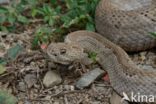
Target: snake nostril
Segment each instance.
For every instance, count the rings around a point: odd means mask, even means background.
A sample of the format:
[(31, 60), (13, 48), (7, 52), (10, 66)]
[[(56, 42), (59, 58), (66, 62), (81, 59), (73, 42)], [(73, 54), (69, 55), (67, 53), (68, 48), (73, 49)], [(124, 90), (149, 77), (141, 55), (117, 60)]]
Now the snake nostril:
[(61, 49), (60, 52), (60, 54), (65, 54), (66, 53), (66, 49)]

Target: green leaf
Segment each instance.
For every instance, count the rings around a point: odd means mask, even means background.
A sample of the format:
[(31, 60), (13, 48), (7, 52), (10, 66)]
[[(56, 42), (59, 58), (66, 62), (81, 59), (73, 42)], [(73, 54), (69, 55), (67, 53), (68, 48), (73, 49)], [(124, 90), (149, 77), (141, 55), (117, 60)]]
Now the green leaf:
[(87, 23), (86, 28), (86, 30), (92, 31), (96, 31), (95, 30), (94, 24), (90, 23)]
[(4, 31), (7, 32), (8, 32), (8, 31), (7, 27), (3, 26), (0, 26), (0, 30), (4, 32)]
[(64, 0), (66, 1), (66, 5), (68, 8), (69, 9), (73, 9), (77, 7), (78, 5), (78, 1), (76, 0)]
[(4, 7), (0, 7), (0, 14), (3, 14), (8, 12), (8, 9)]
[(93, 52), (89, 52), (88, 55), (88, 57), (94, 61), (95, 62), (96, 62), (97, 54), (98, 53)]
[(37, 15), (38, 11), (37, 9), (32, 9), (31, 14), (32, 17), (35, 17)]
[(48, 15), (52, 14), (52, 10), (50, 6), (45, 4), (43, 7), (43, 9), (46, 15)]
[(0, 57), (0, 65), (6, 65), (7, 62), (6, 59)]
[(150, 32), (150, 34), (156, 37), (156, 32)]
[(2, 65), (0, 63), (0, 74), (3, 74), (6, 70), (6, 68)]
[(18, 102), (17, 98), (12, 95), (6, 91), (2, 90), (0, 90), (0, 104), (17, 104), (17, 100)]
[(61, 6), (57, 6), (55, 9), (56, 13), (61, 13)]
[(50, 0), (50, 1), (54, 6), (57, 2), (57, 0)]
[[(28, 3), (29, 4), (33, 6), (37, 5), (38, 1), (39, 0), (26, 0)], [(22, 1), (24, 0), (20, 0)]]
[(55, 19), (51, 18), (49, 20), (49, 25), (52, 26), (54, 25), (54, 20)]
[(14, 60), (21, 51), (22, 51), (23, 47), (21, 45), (17, 44), (17, 45), (9, 49), (8, 50), (6, 55), (5, 55), (7, 59), (9, 59)]
[(8, 31), (11, 32), (15, 31), (16, 27), (15, 25), (10, 25), (12, 26), (7, 27)]
[(32, 42), (32, 47), (33, 49), (37, 47), (39, 44), (38, 45), (39, 41), (38, 36), (35, 36)]
[(10, 16), (9, 15), (8, 20), (12, 25), (16, 20), (16, 18), (12, 16)]
[(44, 18), (44, 22), (48, 22), (50, 18), (49, 16), (45, 16)]
[(28, 23), (29, 22), (27, 18), (25, 16), (19, 15), (17, 19), (18, 19), (19, 22), (24, 23)]
[(0, 24), (4, 23), (6, 21), (6, 17), (4, 16), (0, 16)]

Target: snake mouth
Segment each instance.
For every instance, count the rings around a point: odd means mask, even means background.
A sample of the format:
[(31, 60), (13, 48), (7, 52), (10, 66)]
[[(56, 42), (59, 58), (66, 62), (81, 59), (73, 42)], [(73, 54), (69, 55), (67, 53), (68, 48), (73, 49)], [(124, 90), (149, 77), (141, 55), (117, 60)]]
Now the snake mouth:
[(54, 62), (60, 64), (65, 65), (69, 65), (74, 61), (66, 60), (58, 60)]

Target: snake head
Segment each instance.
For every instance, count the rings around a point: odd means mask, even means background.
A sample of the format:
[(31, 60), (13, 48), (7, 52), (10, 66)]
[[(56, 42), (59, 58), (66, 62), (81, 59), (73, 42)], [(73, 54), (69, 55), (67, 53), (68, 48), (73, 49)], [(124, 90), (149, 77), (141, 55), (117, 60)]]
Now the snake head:
[(84, 53), (84, 49), (79, 46), (79, 45), (71, 43), (51, 43), (48, 47), (47, 49), (47, 53), (51, 61), (57, 63), (63, 64), (67, 65), (65, 64), (70, 64), (75, 61), (83, 59), (87, 54)]

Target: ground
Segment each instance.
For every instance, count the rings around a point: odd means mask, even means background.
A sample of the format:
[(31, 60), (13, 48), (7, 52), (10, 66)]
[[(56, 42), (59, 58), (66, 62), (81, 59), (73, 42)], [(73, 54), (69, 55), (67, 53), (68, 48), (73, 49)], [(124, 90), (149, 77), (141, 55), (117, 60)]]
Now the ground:
[[(7, 71), (4, 73), (0, 75), (0, 86), (2, 89), (6, 89), (19, 99), (19, 100), (18, 104), (109, 104), (111, 96), (113, 91), (109, 83), (109, 80), (105, 81), (103, 77), (102, 77), (97, 80), (92, 84), (86, 88), (82, 90), (78, 90), (74, 87), (74, 83), (85, 73), (86, 73), (90, 70), (100, 66), (95, 64), (90, 67), (84, 67), (82, 66), (78, 63), (74, 65), (70, 66), (65, 66), (53, 64), (47, 57), (45, 51), (40, 49), (34, 50), (31, 49), (31, 41), (33, 37), (32, 36), (33, 32), (29, 31), (27, 31), (21, 34), (6, 34), (0, 33), (0, 57), (4, 57), (4, 56), (9, 48), (15, 46), (17, 43), (23, 46), (23, 51), (17, 56), (15, 60), (9, 62), (6, 66)], [(150, 50), (142, 52), (134, 53), (129, 54), (133, 61), (140, 67), (148, 70), (152, 70), (156, 69), (156, 51), (154, 50)], [(43, 83), (43, 79), (45, 75), (49, 70), (54, 70), (58, 72), (62, 79), (62, 83), (53, 87), (46, 88)]]

